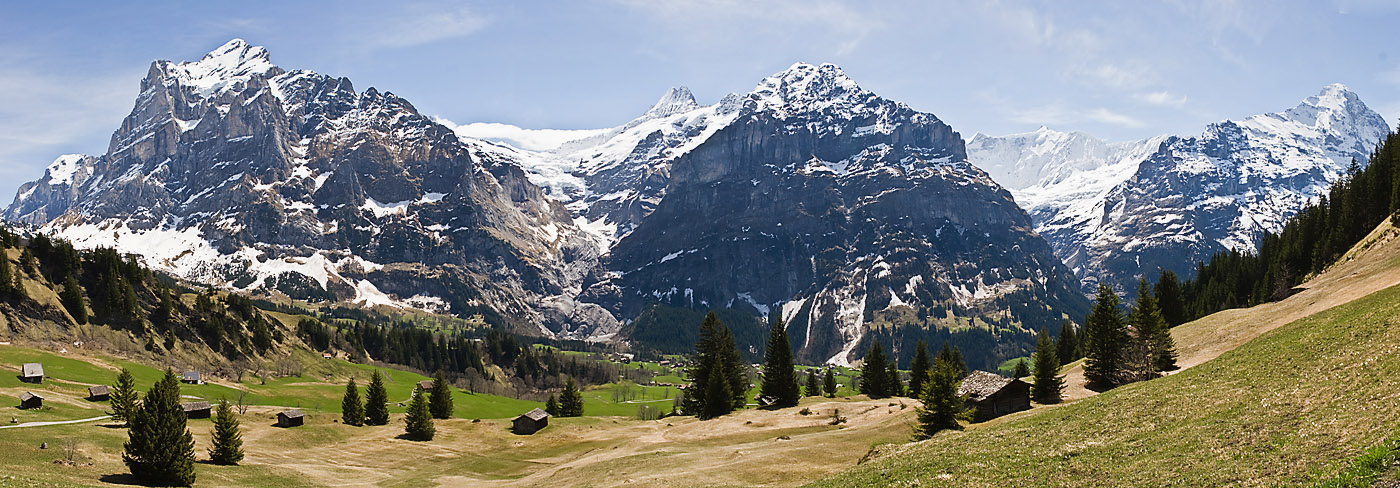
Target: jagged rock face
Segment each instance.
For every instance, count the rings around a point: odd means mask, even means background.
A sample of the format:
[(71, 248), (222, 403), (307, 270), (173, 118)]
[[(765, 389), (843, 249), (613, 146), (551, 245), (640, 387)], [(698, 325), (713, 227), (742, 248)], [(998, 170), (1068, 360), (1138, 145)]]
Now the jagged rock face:
[(597, 253), (561, 204), (546, 198), (521, 169), (504, 160), (476, 158), (451, 130), (422, 115), (404, 99), (372, 89), (357, 93), (349, 80), (303, 71), (286, 72), (271, 64), (266, 50), (235, 40), (193, 63), (153, 62), (132, 112), (114, 134), (108, 152), (100, 157), (61, 157), (39, 181), (25, 185), (5, 214), (8, 219), (36, 224), (85, 246), (107, 245), (145, 256), (149, 264), (190, 278), (245, 289), (278, 289), (297, 296), (324, 289), (334, 296), (368, 303), (466, 311), (482, 305), (503, 313), (525, 332), (573, 336), (606, 335), (618, 324), (599, 319), (584, 325), (571, 319), (580, 314), (597, 319), (591, 308), (558, 298), (576, 295), (585, 272), (595, 266)]
[[(1062, 312), (1082, 308), (1085, 299), (1074, 291), (1072, 275), (1054, 257), (1048, 245), (1031, 231), (1030, 218), (985, 173), (967, 163), (962, 138), (941, 120), (861, 89), (834, 65), (799, 65), (766, 80), (743, 100), (738, 118), (672, 163), (665, 197), (638, 227), (615, 244), (606, 260), (610, 274), (596, 277), (585, 294), (621, 316), (634, 317), (648, 304), (658, 302), (674, 306), (746, 308), (763, 315), (781, 313), (787, 320), (799, 356), (809, 361), (850, 362), (870, 322), (894, 308), (913, 312), (941, 305), (964, 319), (1007, 308), (999, 301), (1018, 291), (1029, 292), (1039, 308), (1056, 312), (1012, 317), (1007, 324), (1028, 329), (1060, 321)], [(915, 326), (897, 318), (893, 327)]]
[[(1086, 291), (1103, 280), (1130, 294), (1138, 277), (1154, 278), (1160, 268), (1191, 276), (1195, 264), (1222, 250), (1253, 251), (1262, 233), (1279, 231), (1288, 218), (1322, 193), (1345, 172), (1353, 159), (1363, 166), (1377, 141), (1389, 130), (1385, 121), (1342, 85), (1331, 85), (1291, 110), (1212, 124), (1199, 137), (1160, 137), (1130, 143), (1104, 144), (1085, 135), (1042, 130), (1034, 134), (975, 139), (969, 154), (975, 164), (992, 169), (993, 177), (1018, 184), (1010, 188), (1018, 201), (1034, 217), (1037, 231), (1049, 240), (1059, 257), (1079, 275)], [(1104, 149), (1085, 152), (1073, 141), (1086, 139)], [(1074, 154), (1085, 155), (1070, 166), (1060, 161), (1075, 161)]]

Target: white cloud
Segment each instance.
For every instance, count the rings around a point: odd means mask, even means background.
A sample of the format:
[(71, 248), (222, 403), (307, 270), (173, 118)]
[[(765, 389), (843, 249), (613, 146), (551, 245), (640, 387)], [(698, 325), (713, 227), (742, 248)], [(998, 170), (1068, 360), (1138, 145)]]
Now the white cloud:
[(1097, 83), (1108, 87), (1120, 89), (1132, 89), (1141, 88), (1151, 84), (1152, 76), (1149, 68), (1139, 63), (1118, 64), (1110, 63), (1104, 63), (1080, 71), (1080, 73)]
[(534, 151), (547, 151), (555, 149), (568, 142), (607, 132), (608, 129), (525, 129), (514, 125), (499, 123), (474, 123), (459, 125), (440, 117), (434, 117), (435, 121), (447, 127), (460, 137), (467, 137), (505, 143), (517, 148)]
[(1187, 95), (1175, 95), (1166, 91), (1153, 91), (1155, 92), (1141, 93), (1134, 96), (1140, 101), (1151, 105), (1177, 107), (1181, 107), (1187, 102)]
[(1112, 111), (1106, 108), (1098, 108), (1089, 111), (1086, 115), (1089, 119), (1103, 123), (1131, 128), (1141, 128), (1147, 126), (1143, 122), (1130, 116)]
[(375, 46), (395, 48), (410, 47), (451, 39), (463, 37), (476, 33), (488, 25), (488, 18), (466, 7), (448, 8), (413, 7), (400, 16), (390, 16), (382, 20), (382, 27), (367, 29), (362, 33), (371, 35), (367, 40)]
[(853, 51), (871, 33), (883, 27), (883, 22), (870, 15), (871, 9), (856, 8), (841, 0), (752, 0), (748, 1), (728, 0), (665, 1), (643, 0), (615, 0), (619, 3), (654, 16), (677, 27), (679, 33), (702, 31), (724, 33), (744, 28), (736, 20), (760, 21), (763, 25), (807, 28), (816, 27), (828, 32), (838, 43), (835, 55), (842, 55)]

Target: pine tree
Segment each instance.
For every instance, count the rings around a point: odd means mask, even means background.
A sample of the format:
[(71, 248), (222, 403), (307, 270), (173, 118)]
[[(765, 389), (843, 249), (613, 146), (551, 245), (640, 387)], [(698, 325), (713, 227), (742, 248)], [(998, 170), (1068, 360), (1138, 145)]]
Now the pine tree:
[(965, 416), (964, 397), (957, 394), (959, 381), (957, 377), (959, 371), (956, 365), (948, 361), (936, 360), (928, 381), (923, 389), (922, 406), (916, 412), (918, 423), (915, 429), (915, 437), (922, 439), (927, 438), (943, 430), (958, 430), (962, 428), (958, 420)]
[(216, 409), (213, 422), (214, 428), (211, 434), (211, 446), (209, 450), (210, 459), (214, 464), (229, 465), (235, 465), (243, 459), (242, 438), (239, 429), (239, 423), (227, 399), (221, 399)]
[(353, 377), (348, 381), (342, 402), (342, 422), (347, 425), (356, 426), (360, 426), (364, 424), (365, 420), (365, 405), (361, 400), (357, 385)]
[(1159, 372), (1176, 368), (1176, 354), (1174, 341), (1171, 336), (1169, 324), (1165, 319), (1145, 279), (1139, 279), (1139, 297), (1128, 320), (1137, 328), (1139, 339), (1144, 342), (1142, 349), (1146, 352), (1141, 371), (1143, 379), (1153, 377)]
[[(696, 346), (696, 357), (694, 365), (688, 373), (692, 389), (698, 393), (686, 395), (683, 408), (688, 413), (692, 413), (703, 419), (713, 418), (743, 407), (748, 386), (748, 377), (732, 333), (712, 310), (701, 322)], [(725, 382), (725, 387), (719, 387), (717, 382)]]
[(1163, 269), (1154, 288), (1153, 293), (1161, 312), (1169, 327), (1173, 327), (1183, 324), (1187, 318), (1185, 299), (1181, 284), (1173, 271)]
[(179, 383), (173, 371), (167, 369), (164, 377), (152, 386), (130, 420), (129, 441), (124, 445), (123, 460), (134, 477), (144, 483), (169, 486), (190, 486), (195, 482), (194, 461), (194, 441), (186, 426), (186, 417), (180, 404)]
[(427, 441), (432, 440), (435, 435), (435, 429), (425, 392), (420, 389), (415, 388), (408, 406), (405, 421), (406, 436), (412, 440)]
[(38, 270), (37, 259), (27, 246), (21, 251), (20, 260), (20, 267), (23, 272), (27, 274), (34, 275)]
[(84, 301), (81, 287), (74, 276), (69, 275), (65, 281), (60, 296), (61, 303), (78, 324), (86, 324), (88, 320), (87, 310)]
[(956, 379), (960, 380), (968, 375), (969, 371), (961, 352), (956, 346), (951, 346), (946, 340), (943, 347), (935, 358), (935, 365), (939, 361), (945, 362), (951, 365), (956, 373)]
[(569, 377), (566, 382), (565, 388), (560, 395), (558, 408), (559, 410), (559, 417), (579, 417), (583, 415), (584, 410), (583, 399), (579, 390), (573, 378)]
[(0, 246), (0, 299), (7, 298), (13, 293), (15, 283), (15, 279), (12, 272), (7, 252)]
[(837, 392), (837, 385), (834, 374), (831, 368), (829, 366), (825, 371), (823, 381), (823, 391), (827, 397), (834, 398)]
[(927, 344), (921, 339), (917, 344), (916, 352), (911, 364), (910, 376), (908, 386), (908, 393), (909, 397), (917, 399), (922, 397), (922, 388), (928, 380), (929, 375), (929, 371), (932, 367), (931, 361), (927, 351)]
[(794, 367), (793, 356), (785, 325), (781, 318), (775, 318), (770, 327), (770, 335), (768, 340), (761, 391), (761, 395), (776, 397), (775, 407), (789, 407), (797, 405), (801, 396)]
[(560, 415), (560, 407), (555, 395), (551, 393), (548, 398), (545, 408), (546, 413), (552, 416), (559, 417)]
[(864, 357), (861, 372), (861, 380), (859, 386), (859, 392), (867, 395), (871, 398), (883, 398), (889, 396), (889, 387), (887, 378), (886, 359), (881, 344), (873, 340)]
[(1016, 362), (1012, 377), (1017, 378), (1023, 378), (1031, 375), (1028, 364), (1025, 358), (1021, 358)]
[(888, 364), (886, 377), (885, 377), (887, 392), (888, 396), (900, 396), (904, 395), (904, 386), (901, 380), (896, 361), (892, 360)]
[(429, 408), (432, 414), (433, 418), (442, 419), (447, 419), (452, 417), (454, 407), (450, 388), (446, 381), (442, 370), (439, 370), (435, 376), (429, 399)]
[(126, 426), (130, 426), (131, 418), (139, 407), (134, 377), (128, 369), (123, 367), (117, 377), (109, 397), (114, 419), (120, 421)]
[(1079, 359), (1078, 355), (1080, 338), (1077, 332), (1077, 326), (1071, 321), (1067, 319), (1062, 324), (1059, 336), (1056, 342), (1057, 352), (1057, 356), (1062, 366)]
[(807, 372), (807, 376), (806, 385), (804, 390), (805, 396), (820, 396), (822, 395), (820, 383), (815, 369), (809, 369)]
[(1042, 328), (1037, 337), (1037, 347), (1032, 356), (1035, 365), (1034, 378), (1031, 390), (1032, 397), (1036, 402), (1044, 404), (1058, 403), (1061, 399), (1065, 378), (1057, 373), (1061, 365), (1057, 356), (1056, 345), (1052, 343), (1047, 329)]
[(372, 376), (371, 381), (367, 388), (365, 410), (365, 425), (387, 425), (389, 420), (388, 401), (387, 393), (383, 381), (383, 376), (377, 369)]
[(1085, 377), (1091, 382), (1106, 386), (1116, 385), (1120, 381), (1123, 370), (1121, 362), (1121, 356), (1127, 339), (1125, 330), (1123, 312), (1118, 308), (1119, 298), (1108, 285), (1100, 283), (1095, 305), (1086, 321), (1086, 348)]

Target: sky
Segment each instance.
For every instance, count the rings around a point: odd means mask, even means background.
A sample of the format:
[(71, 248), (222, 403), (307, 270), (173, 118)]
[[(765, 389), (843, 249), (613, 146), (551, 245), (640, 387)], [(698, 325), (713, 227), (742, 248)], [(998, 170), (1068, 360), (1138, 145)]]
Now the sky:
[(0, 17), (0, 201), (9, 202), (20, 183), (37, 178), (59, 154), (105, 154), (110, 136), (129, 112), (152, 60), (196, 60), (235, 36), (267, 48), (277, 66), (351, 78), (358, 91), (373, 87), (403, 96), (424, 113), (460, 123), (499, 122), (530, 128), (583, 129), (616, 126), (641, 114), (672, 86), (688, 86), (701, 103), (713, 103), (729, 92), (747, 93), (760, 80), (797, 62), (835, 63), (864, 88), (939, 117), (968, 138), (978, 132), (997, 135), (1032, 131), (1041, 126), (1086, 132), (1111, 141), (1134, 140), (1161, 134), (1196, 135), (1210, 122), (1287, 109), (1331, 83), (1345, 83), (1393, 125), (1400, 115), (1400, 0), (999, 1), (692, 0), (600, 0), (596, 1), (432, 2), (397, 1), (291, 2), (29, 2), (6, 5)]

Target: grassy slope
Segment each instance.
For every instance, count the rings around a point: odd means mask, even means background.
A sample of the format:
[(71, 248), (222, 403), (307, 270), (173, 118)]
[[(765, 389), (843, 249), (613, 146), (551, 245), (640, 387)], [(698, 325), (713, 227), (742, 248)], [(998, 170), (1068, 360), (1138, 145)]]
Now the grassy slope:
[[(1394, 229), (1384, 225), (1343, 262), (1309, 283), (1308, 290), (1280, 303), (1213, 315), (1173, 331), (1180, 345), (1192, 355), (1194, 367), (1151, 382), (1131, 385), (1066, 405), (1041, 409), (959, 432), (946, 432), (816, 484), (820, 486), (1217, 486), (1301, 486), (1336, 473), (1350, 457), (1386, 438), (1400, 423), (1400, 304), (1400, 286), (1391, 286), (1348, 303), (1352, 295), (1395, 282), (1400, 272), (1400, 254)], [(1304, 313), (1303, 318), (1275, 328), (1271, 321), (1288, 320)]]

